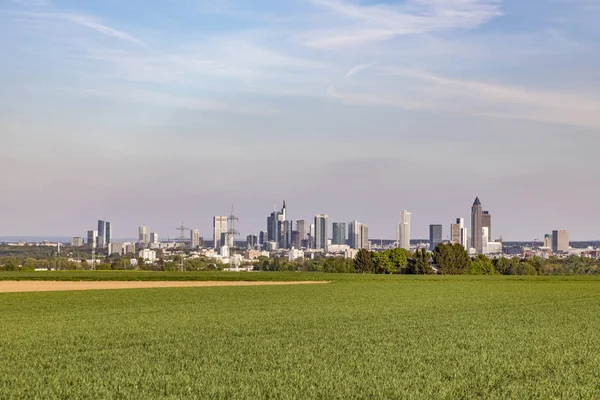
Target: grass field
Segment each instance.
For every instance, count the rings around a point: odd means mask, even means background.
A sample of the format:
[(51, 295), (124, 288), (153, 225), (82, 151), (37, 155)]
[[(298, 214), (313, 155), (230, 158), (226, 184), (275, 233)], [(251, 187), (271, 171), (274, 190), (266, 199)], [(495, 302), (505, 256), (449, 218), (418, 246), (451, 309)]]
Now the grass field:
[[(0, 294), (0, 398), (313, 398), (397, 398), (600, 399), (600, 278), (561, 278), (377, 277), (341, 277), (326, 285), (271, 287), (234, 287)], [(302, 280), (312, 279), (306, 274), (295, 274)], [(313, 275), (330, 280), (337, 275)]]

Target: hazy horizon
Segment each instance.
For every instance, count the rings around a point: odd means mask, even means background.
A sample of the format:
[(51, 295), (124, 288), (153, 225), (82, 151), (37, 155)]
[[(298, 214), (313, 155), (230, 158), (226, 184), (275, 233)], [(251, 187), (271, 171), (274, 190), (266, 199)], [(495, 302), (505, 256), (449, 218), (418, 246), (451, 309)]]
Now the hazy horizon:
[(146, 225), (163, 237), (176, 237), (182, 220), (188, 228), (198, 228), (206, 239), (212, 237), (212, 216), (229, 214), (233, 203), (243, 237), (266, 229), (266, 217), (286, 198), (290, 220), (312, 220), (315, 214), (328, 213), (330, 222), (358, 220), (369, 225), (369, 237), (393, 239), (402, 209), (412, 211), (412, 237), (427, 238), (429, 224), (443, 224), (445, 239), (454, 220), (463, 216), (470, 230), (470, 208), (477, 195), (492, 215), (493, 238), (529, 241), (557, 229), (568, 229), (572, 241), (600, 240), (598, 148), (600, 144), (600, 0), (444, 0), (291, 0), (275, 4), (269, 1), (147, 1), (0, 0), (0, 84), (0, 188), (0, 236), (83, 236), (102, 219), (112, 222), (115, 237), (137, 237), (137, 226)]

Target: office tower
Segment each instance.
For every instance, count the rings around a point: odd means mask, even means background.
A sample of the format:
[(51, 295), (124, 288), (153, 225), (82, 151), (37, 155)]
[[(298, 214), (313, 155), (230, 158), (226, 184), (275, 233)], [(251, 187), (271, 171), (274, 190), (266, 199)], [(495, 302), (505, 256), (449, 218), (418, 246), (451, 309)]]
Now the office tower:
[(159, 237), (158, 233), (151, 233), (150, 236), (150, 243), (154, 244), (158, 244), (159, 242)]
[(482, 254), (487, 254), (489, 253), (488, 249), (489, 237), (489, 231), (487, 227), (483, 227), (482, 230)]
[(265, 248), (267, 243), (268, 243), (268, 232), (266, 231), (261, 231), (259, 234), (259, 244), (264, 248)]
[(88, 231), (87, 238), (87, 244), (93, 248), (96, 248), (98, 244), (98, 231)]
[(443, 229), (442, 225), (430, 225), (430, 232), (429, 236), (430, 244), (430, 250), (434, 250), (437, 246), (438, 245), (442, 243), (443, 239)]
[(459, 243), (467, 250), (468, 250), (470, 245), (469, 242), (468, 234), (468, 230), (465, 225), (465, 221), (464, 218), (457, 218), (457, 224), (459, 224), (460, 228), (460, 241)]
[(200, 247), (201, 236), (200, 235), (200, 230), (196, 229), (192, 229), (190, 232), (190, 244), (192, 249), (196, 249)]
[(332, 240), (332, 244), (337, 245), (342, 245), (346, 244), (346, 223), (334, 222), (333, 224), (332, 233), (333, 235)]
[(369, 241), (368, 236), (368, 226), (365, 224), (361, 224), (361, 248), (364, 249), (370, 249)]
[(309, 229), (309, 236), (308, 238), (309, 242), (309, 248), (316, 248), (315, 239), (315, 224), (310, 224)]
[(138, 242), (144, 245), (148, 245), (150, 242), (150, 232), (148, 227), (146, 226), (140, 226), (138, 230), (139, 230), (139, 235)]
[(107, 245), (112, 242), (113, 237), (112, 232), (112, 226), (110, 222), (106, 222), (106, 237), (105, 235), (106, 245)]
[(258, 244), (258, 237), (255, 235), (248, 235), (246, 240), (248, 249), (254, 249)]
[(106, 237), (106, 222), (99, 219), (98, 224), (98, 225), (97, 247), (101, 248), (105, 248), (108, 243), (107, 244)]
[(397, 228), (396, 237), (397, 247), (405, 249), (410, 251), (411, 227), (411, 213), (405, 210), (401, 212), (401, 221)]
[(483, 226), (483, 211), (482, 204), (477, 196), (472, 207), (471, 220), (471, 224), (472, 240), (471, 247), (474, 248), (477, 254), (482, 254), (483, 250), (482, 230)]
[(546, 234), (544, 238), (544, 242), (543, 247), (548, 248), (552, 248), (552, 234)]
[(492, 217), (489, 211), (483, 211), (482, 220), (482, 227), (484, 227), (488, 228), (488, 232), (489, 242), (493, 241), (492, 232)]
[(319, 214), (315, 216), (315, 249), (323, 249), (327, 253), (328, 233), (328, 216), (325, 214)]
[(292, 241), (293, 225), (293, 221), (286, 220), (284, 221), (283, 222), (283, 233), (282, 248), (288, 249), (292, 247)]
[(213, 219), (213, 248), (218, 250), (225, 244), (223, 239), (227, 231), (227, 216), (214, 216)]
[(564, 252), (569, 250), (570, 245), (569, 236), (569, 232), (566, 230), (554, 230), (552, 234), (552, 248), (553, 252)]
[(79, 237), (73, 237), (72, 242), (72, 247), (79, 247), (83, 246), (83, 242), (84, 242), (83, 238)]
[(451, 243), (456, 244), (460, 244), (461, 242), (461, 227), (459, 222), (458, 220), (456, 224), (451, 224), (451, 232), (450, 239)]
[(297, 230), (293, 230), (292, 233), (292, 246), (297, 249), (299, 249), (303, 246), (302, 245), (300, 238), (299, 233)]
[(298, 220), (296, 223), (296, 229), (298, 233), (300, 240), (301, 241), (306, 239), (308, 234), (307, 229), (307, 224), (305, 220)]

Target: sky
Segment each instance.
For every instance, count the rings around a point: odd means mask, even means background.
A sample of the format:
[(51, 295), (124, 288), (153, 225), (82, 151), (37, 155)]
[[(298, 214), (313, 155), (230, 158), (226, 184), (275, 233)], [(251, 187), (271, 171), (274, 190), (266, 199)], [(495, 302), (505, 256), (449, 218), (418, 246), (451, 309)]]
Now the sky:
[(312, 219), (316, 213), (328, 213), (330, 222), (358, 220), (369, 225), (370, 238), (394, 238), (402, 209), (412, 212), (412, 238), (428, 238), (428, 224), (444, 224), (444, 238), (456, 217), (468, 218), (476, 195), (493, 216), (493, 236), (511, 240), (533, 240), (555, 229), (569, 229), (572, 240), (600, 240), (600, 23), (600, 0), (285, 0), (205, 0), (0, 0), (0, 235), (38, 235), (84, 236), (101, 218), (113, 222), (115, 237), (136, 237), (138, 225), (146, 225), (163, 238), (177, 236), (180, 222), (211, 239), (213, 215), (229, 215), (233, 204), (243, 236), (266, 229), (266, 216), (286, 198), (290, 219)]

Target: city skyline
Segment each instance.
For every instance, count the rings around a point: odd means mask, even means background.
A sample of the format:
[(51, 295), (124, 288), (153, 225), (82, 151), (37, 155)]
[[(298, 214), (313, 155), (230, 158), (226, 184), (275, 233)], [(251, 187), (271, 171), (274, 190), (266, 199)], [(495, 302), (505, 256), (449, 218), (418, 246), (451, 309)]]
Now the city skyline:
[(0, 236), (86, 234), (91, 220), (104, 219), (114, 222), (117, 236), (136, 236), (137, 225), (150, 225), (167, 235), (182, 220), (208, 236), (212, 216), (226, 215), (234, 202), (242, 234), (255, 233), (274, 200), (285, 196), (294, 207), (293, 218), (310, 220), (316, 213), (327, 213), (332, 221), (358, 220), (369, 225), (370, 236), (393, 238), (399, 212), (404, 208), (413, 212), (413, 236), (426, 238), (429, 224), (447, 224), (457, 216), (469, 217), (465, 206), (477, 194), (494, 213), (493, 236), (529, 241), (555, 229), (569, 229), (575, 241), (600, 238), (596, 154), (600, 139), (600, 87), (597, 79), (600, 29), (597, 1), (450, 0), (446, 1), (291, 0), (284, 2), (184, 2), (76, 2), (64, 0), (7, 0), (0, 6), (0, 83), (0, 185), (9, 195), (0, 198)]

